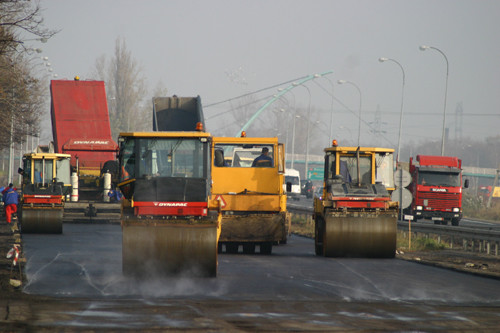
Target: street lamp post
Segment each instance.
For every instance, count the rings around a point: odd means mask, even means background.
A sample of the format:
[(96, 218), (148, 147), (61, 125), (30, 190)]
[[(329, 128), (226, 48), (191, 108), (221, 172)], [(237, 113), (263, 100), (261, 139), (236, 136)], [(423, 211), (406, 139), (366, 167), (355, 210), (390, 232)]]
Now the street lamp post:
[(442, 134), (441, 155), (442, 156), (444, 156), (445, 131), (446, 113), (447, 92), (448, 86), (449, 64), (447, 57), (444, 52), (437, 48), (432, 46), (422, 45), (419, 47), (421, 51), (424, 51), (428, 49), (432, 49), (437, 51), (442, 54), (446, 62), (446, 82), (445, 87), (444, 106), (443, 117)]
[(405, 78), (405, 72), (402, 66), (398, 61), (394, 60), (395, 59), (381, 57), (379, 60), (380, 62), (391, 61), (395, 63), (399, 66), (402, 71), (402, 86), (401, 107), (400, 112), (399, 133), (398, 142), (397, 155), (397, 159), (399, 162), (400, 156), (401, 139), (402, 131), (403, 109), (404, 101)]
[[(311, 113), (310, 115), (311, 109), (311, 94), (310, 90), (306, 85), (302, 84), (300, 85), (305, 88), (308, 92), (309, 96), (308, 110), (307, 117), (306, 141), (305, 164), (305, 176), (307, 180), (308, 165), (309, 155), (309, 141), (310, 127)], [(298, 85), (300, 84), (295, 84)]]
[(295, 135), (296, 119), (301, 117), (298, 115), (296, 115), (296, 111), (295, 110), (293, 122), (292, 137), (292, 154), (291, 165), (291, 169), (295, 168), (294, 167), (294, 159), (295, 153), (294, 155), (295, 149)]
[(344, 83), (353, 85), (358, 91), (359, 93), (360, 99), (359, 103), (358, 124), (358, 146), (360, 146), (361, 121), (361, 117), (362, 99), (362, 94), (360, 88), (354, 83), (350, 81), (342, 80), (337, 80), (338, 84), (344, 84)]
[[(402, 71), (402, 90), (401, 105), (400, 118), (399, 131), (397, 157), (398, 168), (402, 168), (399, 164), (400, 155), (401, 137), (402, 130), (403, 108), (404, 97), (405, 77), (405, 73), (403, 68), (401, 64), (397, 61), (393, 59), (381, 57), (379, 60), (380, 62), (391, 61), (395, 63), (399, 66)], [(402, 178), (402, 174), (400, 176), (399, 193), (399, 199), (400, 217), (403, 218), (403, 198), (402, 200), (403, 195)], [(402, 173), (401, 169), (399, 172)]]

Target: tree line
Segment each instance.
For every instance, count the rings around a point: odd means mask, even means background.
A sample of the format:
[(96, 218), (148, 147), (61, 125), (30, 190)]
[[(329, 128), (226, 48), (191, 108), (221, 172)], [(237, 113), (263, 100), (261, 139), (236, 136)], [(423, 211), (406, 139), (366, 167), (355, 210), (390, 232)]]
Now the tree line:
[(38, 132), (39, 128), (39, 118), (43, 111), (44, 103), (42, 82), (33, 74), (36, 70), (34, 64), (30, 61), (33, 50), (26, 45), (27, 39), (39, 39), (47, 40), (58, 32), (44, 27), (39, 4), (29, 1), (0, 1), (0, 112), (2, 120), (0, 122), (0, 149), (8, 148), (11, 143), (20, 143), (27, 133)]

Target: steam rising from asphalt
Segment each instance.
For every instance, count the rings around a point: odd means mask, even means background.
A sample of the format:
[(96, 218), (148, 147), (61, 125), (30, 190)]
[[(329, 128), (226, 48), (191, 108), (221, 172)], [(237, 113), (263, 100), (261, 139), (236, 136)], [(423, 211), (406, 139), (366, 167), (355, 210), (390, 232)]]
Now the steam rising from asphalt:
[[(225, 293), (225, 285), (215, 278), (196, 278), (191, 275), (181, 274), (175, 276), (162, 278), (151, 276), (141, 278), (125, 277), (121, 271), (121, 264), (109, 266), (105, 269), (92, 273), (87, 268), (87, 263), (83, 261), (68, 260), (69, 254), (58, 253), (50, 262), (33, 271), (28, 262), (27, 271), (28, 284), (24, 288), (25, 293), (42, 294), (50, 291), (50, 295), (68, 296), (75, 297), (79, 296), (106, 297), (174, 297), (189, 296), (210, 297), (219, 296)], [(54, 270), (64, 271), (65, 279), (56, 280), (51, 278), (54, 274)]]

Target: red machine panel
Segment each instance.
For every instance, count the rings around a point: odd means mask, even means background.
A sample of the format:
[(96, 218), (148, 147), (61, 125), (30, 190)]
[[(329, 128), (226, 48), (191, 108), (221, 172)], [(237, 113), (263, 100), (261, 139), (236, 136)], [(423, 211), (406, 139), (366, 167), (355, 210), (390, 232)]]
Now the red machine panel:
[(51, 80), (51, 112), (54, 146), (57, 153), (67, 153), (72, 155), (72, 166), (76, 163), (75, 156), (79, 158), (79, 166), (85, 168), (100, 168), (105, 161), (114, 160), (118, 146), (112, 138), (104, 82), (100, 81), (56, 80)]

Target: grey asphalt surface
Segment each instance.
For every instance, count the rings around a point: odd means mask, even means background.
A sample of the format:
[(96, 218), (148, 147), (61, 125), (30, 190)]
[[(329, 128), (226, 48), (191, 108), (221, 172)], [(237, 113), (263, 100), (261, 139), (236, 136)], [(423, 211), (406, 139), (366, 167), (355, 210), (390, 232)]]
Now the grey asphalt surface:
[(401, 260), (349, 259), (322, 258), (314, 256), (312, 239), (292, 236), (287, 245), (276, 247), (272, 256), (250, 255), (219, 255), (219, 277), (211, 279), (200, 279), (187, 277), (153, 278), (147, 280), (132, 280), (121, 275), (121, 229), (119, 225), (99, 225), (65, 224), (63, 235), (23, 235), (23, 243), (27, 262), (25, 267), (29, 281), (24, 287), (25, 293), (0, 301), (0, 328), (7, 331), (104, 331), (121, 332), (125, 330), (155, 331), (176, 330), (195, 332), (301, 331), (329, 331), (368, 332), (379, 331), (402, 332), (414, 331), (423, 332), (497, 332), (500, 315), (499, 281), (417, 264)]
[(284, 300), (391, 301), (421, 301), (470, 304), (480, 303), (500, 305), (500, 281), (420, 265), (396, 259), (326, 258), (315, 256), (313, 252), (313, 240), (293, 235), (287, 245), (275, 246), (272, 255), (237, 255), (219, 254), (218, 277), (213, 279), (195, 278), (187, 276), (163, 278), (153, 277), (138, 281), (121, 275), (121, 229), (119, 225), (99, 225), (65, 224), (63, 235), (23, 235), (24, 250), (27, 261), (26, 268), (28, 283), (23, 290), (28, 293), (52, 296), (75, 297), (125, 297), (138, 298), (147, 297), (158, 298), (167, 297), (212, 298), (224, 300), (272, 300), (278, 298)]

